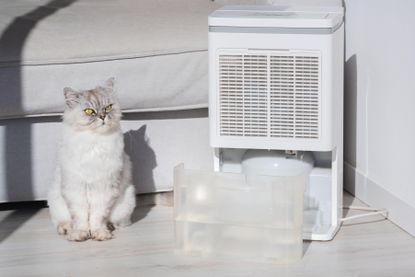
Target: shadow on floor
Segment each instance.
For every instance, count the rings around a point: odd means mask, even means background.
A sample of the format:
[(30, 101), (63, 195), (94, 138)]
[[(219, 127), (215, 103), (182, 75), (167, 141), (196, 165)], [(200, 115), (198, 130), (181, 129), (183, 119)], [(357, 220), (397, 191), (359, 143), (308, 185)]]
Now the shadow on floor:
[(307, 241), (303, 241), (303, 256), (305, 256), (312, 242), (311, 240), (305, 240)]
[(132, 224), (133, 224), (141, 220), (147, 216), (147, 215), (151, 210), (154, 206), (155, 205), (149, 205), (145, 206), (137, 206), (134, 211), (131, 218)]
[(43, 208), (47, 207), (46, 201), (36, 201), (34, 202), (26, 202), (8, 203), (4, 203), (0, 204), (0, 211), (10, 211), (10, 213), (1, 219), (0, 230), (0, 243), (6, 239), (14, 232), (19, 229), (22, 225), (37, 213)]

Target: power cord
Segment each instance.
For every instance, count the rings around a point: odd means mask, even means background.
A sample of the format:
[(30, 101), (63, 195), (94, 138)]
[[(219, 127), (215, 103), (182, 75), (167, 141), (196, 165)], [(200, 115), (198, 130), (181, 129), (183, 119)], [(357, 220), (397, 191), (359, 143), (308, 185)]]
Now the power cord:
[(381, 214), (386, 220), (388, 217), (388, 211), (385, 209), (380, 209), (368, 207), (358, 206), (349, 206), (347, 207), (343, 207), (343, 209), (356, 210), (370, 211), (370, 212), (362, 214), (355, 215), (343, 218), (339, 221), (343, 222), (355, 219), (360, 218)]

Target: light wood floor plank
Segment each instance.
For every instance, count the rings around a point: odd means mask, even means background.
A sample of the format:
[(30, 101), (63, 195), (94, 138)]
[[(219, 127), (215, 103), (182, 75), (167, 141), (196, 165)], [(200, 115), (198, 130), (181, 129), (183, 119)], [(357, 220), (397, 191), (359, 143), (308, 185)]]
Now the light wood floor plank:
[[(415, 239), (387, 220), (378, 217), (362, 219), (345, 224), (332, 242), (305, 242), (304, 247), (305, 255), (299, 263), (285, 266), (261, 263), (213, 260), (199, 257), (180, 256), (173, 254), (174, 246), (173, 210), (171, 206), (140, 206), (135, 213), (136, 222), (128, 228), (116, 231), (114, 239), (106, 242), (89, 241), (80, 243), (67, 241), (57, 235), (50, 222), (47, 208), (31, 211), (0, 211), (0, 276), (163, 276), (369, 276), (415, 276)], [(347, 195), (345, 202), (361, 205), (358, 201)], [(162, 201), (169, 205), (170, 201)], [(349, 215), (357, 212), (350, 211)]]

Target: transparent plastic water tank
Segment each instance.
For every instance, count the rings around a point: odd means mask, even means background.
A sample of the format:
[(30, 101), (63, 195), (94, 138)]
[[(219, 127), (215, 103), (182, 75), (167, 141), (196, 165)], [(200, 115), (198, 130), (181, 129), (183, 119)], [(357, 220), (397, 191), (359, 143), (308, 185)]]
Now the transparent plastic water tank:
[(331, 231), (335, 227), (332, 220), (332, 195), (333, 191), (332, 182), (332, 171), (331, 167), (332, 159), (332, 152), (319, 152), (299, 151), (294, 155), (290, 155), (284, 151), (272, 150), (244, 149), (221, 149), (221, 154), (220, 171), (230, 173), (245, 173), (249, 182), (250, 174), (261, 174), (275, 176), (288, 176), (300, 174), (308, 175), (305, 186), (303, 224), (303, 239), (325, 240), (329, 239)]
[(188, 254), (196, 254), (215, 257), (247, 259), (258, 261), (267, 261), (275, 263), (289, 263), (299, 260), (302, 256), (303, 197), (306, 177), (304, 175), (281, 177), (261, 175), (257, 175), (248, 182), (245, 174), (224, 173), (185, 169), (183, 165), (175, 167), (175, 214), (176, 248), (177, 252)]

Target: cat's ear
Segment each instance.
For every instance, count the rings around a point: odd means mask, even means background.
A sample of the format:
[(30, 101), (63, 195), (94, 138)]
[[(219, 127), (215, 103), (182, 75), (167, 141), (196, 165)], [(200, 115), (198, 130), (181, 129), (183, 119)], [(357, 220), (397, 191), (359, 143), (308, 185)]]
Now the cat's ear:
[(73, 89), (68, 87), (66, 87), (64, 88), (64, 92), (65, 102), (67, 107), (72, 108), (76, 106), (79, 102), (79, 93)]
[(112, 77), (108, 79), (107, 79), (105, 83), (108, 89), (109, 87), (112, 91), (114, 88), (115, 79), (116, 78)]

